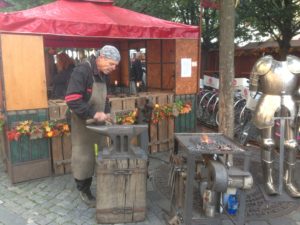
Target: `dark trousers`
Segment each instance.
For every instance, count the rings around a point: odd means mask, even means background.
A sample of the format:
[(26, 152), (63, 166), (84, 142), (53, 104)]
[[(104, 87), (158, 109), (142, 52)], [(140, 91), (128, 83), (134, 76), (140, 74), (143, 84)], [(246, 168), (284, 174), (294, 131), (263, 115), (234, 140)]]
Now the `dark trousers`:
[(90, 189), (92, 182), (92, 177), (82, 180), (75, 179), (76, 185), (76, 186), (78, 190), (83, 192), (86, 193), (90, 191)]

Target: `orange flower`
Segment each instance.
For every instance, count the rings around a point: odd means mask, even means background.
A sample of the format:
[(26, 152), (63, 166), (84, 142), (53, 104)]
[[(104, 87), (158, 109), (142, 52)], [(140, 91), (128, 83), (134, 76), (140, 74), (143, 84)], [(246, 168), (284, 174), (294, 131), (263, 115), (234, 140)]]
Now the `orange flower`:
[(46, 137), (50, 138), (53, 137), (54, 133), (53, 131), (50, 131), (46, 133)]
[(69, 126), (68, 124), (64, 124), (63, 127), (63, 131), (65, 132), (69, 132), (70, 131)]

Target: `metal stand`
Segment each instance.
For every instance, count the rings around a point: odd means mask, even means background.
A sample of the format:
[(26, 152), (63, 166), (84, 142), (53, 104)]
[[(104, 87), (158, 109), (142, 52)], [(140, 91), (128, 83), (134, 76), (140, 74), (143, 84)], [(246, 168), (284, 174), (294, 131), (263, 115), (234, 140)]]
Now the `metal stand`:
[(280, 117), (276, 117), (274, 118), (275, 120), (278, 119), (280, 120), (280, 143), (279, 150), (280, 148), (279, 159), (279, 168), (278, 187), (278, 192), (280, 196), (282, 194), (283, 186), (283, 181), (284, 171), (283, 173), (284, 167), (284, 162), (285, 150), (284, 145), (285, 139), (284, 134), (285, 136), (285, 121), (287, 120), (294, 119), (291, 117), (285, 117), (283, 112), (283, 108), (284, 104), (283, 103), (283, 99), (285, 92), (281, 92), (281, 115)]
[[(180, 134), (175, 134), (175, 147), (174, 152), (178, 154), (179, 142), (184, 149), (187, 153), (187, 173), (185, 189), (185, 194), (183, 214), (183, 220), (185, 225), (199, 224), (214, 225), (222, 224), (221, 216), (222, 214), (213, 218), (209, 218), (204, 216), (199, 218), (193, 218), (193, 193), (195, 172), (196, 162), (195, 164), (196, 159), (202, 156), (202, 154), (220, 154), (224, 155), (229, 154), (242, 154), (246, 157), (244, 158), (243, 171), (249, 171), (250, 157), (250, 153), (243, 150), (238, 146), (241, 151), (221, 151), (217, 150), (213, 151), (210, 150), (196, 151), (190, 146), (192, 146), (190, 137), (199, 136), (199, 134), (192, 133)], [(239, 191), (239, 208), (237, 214), (234, 219), (230, 217), (229, 219), (236, 224), (241, 225), (245, 224), (246, 193), (242, 190)]]

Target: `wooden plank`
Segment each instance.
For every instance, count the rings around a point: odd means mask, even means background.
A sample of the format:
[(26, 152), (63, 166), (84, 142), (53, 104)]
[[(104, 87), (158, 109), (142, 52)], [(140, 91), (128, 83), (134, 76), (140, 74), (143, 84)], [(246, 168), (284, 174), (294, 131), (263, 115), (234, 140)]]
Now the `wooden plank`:
[(118, 111), (123, 109), (123, 102), (121, 98), (117, 99), (110, 99), (111, 108), (111, 112), (113, 112)]
[(107, 211), (111, 209), (115, 206), (114, 200), (111, 193), (116, 191), (115, 182), (115, 178), (112, 173), (111, 175), (110, 173), (104, 174), (100, 174), (99, 172), (112, 170), (117, 167), (117, 162), (114, 160), (107, 160), (103, 159), (98, 161), (97, 166), (97, 182), (96, 189), (97, 187), (96, 196), (96, 210), (97, 208), (96, 214), (96, 218), (98, 223), (111, 223), (115, 216), (112, 213)]
[(174, 90), (175, 88), (175, 63), (171, 64), (163, 64), (162, 82), (162, 89), (167, 90)]
[[(149, 127), (150, 133), (149, 135), (150, 139), (150, 152), (153, 153), (157, 152), (158, 150), (158, 143), (157, 145), (158, 137), (158, 124), (156, 124), (150, 123)], [(152, 101), (154, 105), (155, 104), (157, 103), (157, 99), (156, 96), (152, 95), (150, 99), (152, 99), (149, 101)]]
[[(163, 151), (167, 151), (168, 149), (168, 123), (167, 119), (162, 119), (164, 120), (159, 121), (158, 126), (158, 141), (160, 142), (159, 147), (158, 146), (160, 152)], [(160, 105), (166, 105), (168, 102), (168, 95), (164, 94), (161, 94), (157, 96), (157, 103)]]
[(62, 143), (61, 137), (55, 137), (51, 138), (52, 155), (53, 165), (54, 174), (56, 175), (60, 175), (64, 174), (64, 168), (63, 164), (57, 164), (64, 159), (62, 149), (63, 148)]
[(129, 98), (127, 99), (123, 99), (123, 108), (121, 109), (125, 110), (128, 110), (135, 109), (136, 105), (136, 98)]
[[(121, 41), (120, 42), (120, 46), (119, 51), (120, 49), (121, 58), (120, 65), (118, 66), (120, 69), (120, 71), (118, 75), (118, 80), (120, 84), (127, 86), (129, 85), (129, 70), (130, 72), (129, 65), (130, 65), (129, 54), (128, 40), (123, 40)], [(111, 81), (114, 82), (114, 79), (116, 78), (112, 78)]]
[(59, 107), (60, 113), (60, 119), (65, 119), (66, 117), (66, 113), (68, 109), (67, 103), (66, 105), (65, 101), (58, 101), (57, 103)]
[[(2, 61), (3, 65), (4, 86), (6, 101), (6, 110), (18, 110), (48, 108), (47, 97), (47, 93), (45, 69), (44, 49), (42, 36), (21, 35), (1, 34)], [(16, 92), (17, 89), (17, 94), (11, 94)]]
[[(169, 138), (168, 146), (168, 150), (171, 152), (173, 152), (174, 146), (174, 128), (175, 130), (174, 118), (169, 118), (168, 121), (168, 140)], [(169, 94), (168, 97), (168, 103), (171, 104), (174, 102), (174, 96), (173, 94)]]
[[(161, 40), (147, 40), (147, 61), (146, 59), (147, 65), (147, 69), (148, 67), (148, 63), (161, 63)], [(148, 71), (147, 74), (148, 76)]]
[[(3, 87), (4, 87), (3, 84), (4, 75), (3, 74), (3, 63), (2, 58), (3, 58), (2, 54), (2, 50), (1, 47), (0, 48), (0, 60), (1, 58), (0, 63), (0, 109), (2, 113), (4, 109), (4, 99), (5, 97)], [(1, 46), (1, 38), (0, 39), (0, 46)]]
[[(65, 136), (52, 138), (51, 143), (52, 156), (53, 166), (52, 164), (54, 174), (59, 175), (72, 172), (71, 171), (71, 166), (70, 164), (72, 152), (71, 147), (71, 136), (69, 135), (63, 135)], [(68, 107), (64, 100), (50, 100), (48, 101), (49, 109), (49, 116), (50, 120), (61, 120), (65, 119), (66, 113)]]
[(48, 105), (49, 109), (49, 119), (51, 120), (55, 120), (60, 118), (60, 111), (59, 106), (54, 102), (56, 101), (51, 100), (50, 99), (48, 103), (49, 107)]
[(133, 221), (135, 222), (144, 220), (146, 216), (146, 195), (147, 189), (146, 191), (147, 173), (147, 160), (141, 159), (137, 159), (135, 160), (131, 160), (137, 162), (134, 164), (135, 168), (142, 169), (140, 170), (144, 169), (146, 173), (135, 173), (133, 177), (135, 178), (132, 181), (132, 185), (135, 185), (135, 192), (131, 192), (135, 194), (133, 209), (134, 207), (133, 216)]
[(175, 40), (169, 39), (167, 40), (163, 40), (162, 43), (162, 63), (173, 63), (175, 66)]
[(64, 135), (62, 138), (63, 154), (63, 159), (65, 160), (64, 167), (65, 173), (70, 173), (72, 172), (71, 165), (72, 149), (71, 139), (71, 135)]
[[(198, 59), (198, 40), (184, 39), (179, 40), (179, 38), (176, 42), (176, 78), (175, 93), (178, 94), (194, 94), (198, 92), (198, 85), (199, 81), (198, 68), (199, 65), (197, 65)], [(191, 77), (181, 77), (181, 59), (184, 58), (191, 58), (192, 60), (192, 72)]]
[(147, 67), (147, 82), (148, 88), (155, 88), (160, 89), (161, 87), (161, 64), (148, 64)]

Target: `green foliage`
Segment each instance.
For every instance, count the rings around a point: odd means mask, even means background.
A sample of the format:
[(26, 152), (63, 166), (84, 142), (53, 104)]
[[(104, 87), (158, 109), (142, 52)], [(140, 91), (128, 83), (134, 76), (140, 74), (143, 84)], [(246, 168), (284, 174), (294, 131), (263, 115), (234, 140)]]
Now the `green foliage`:
[(12, 6), (11, 7), (7, 7), (7, 8), (0, 9), (1, 12), (6, 12), (22, 10), (35, 7), (41, 5), (52, 2), (56, 1), (54, 0), (7, 0), (5, 1), (12, 4)]
[(270, 35), (273, 39), (277, 41), (280, 47), (280, 55), (284, 58), (288, 51), (290, 46), (290, 41), (292, 37), (299, 33), (300, 27), (300, 4), (299, 0), (245, 0), (241, 2), (240, 6), (237, 10), (241, 20), (241, 24), (245, 27), (251, 27), (259, 32), (260, 36), (265, 36)]

